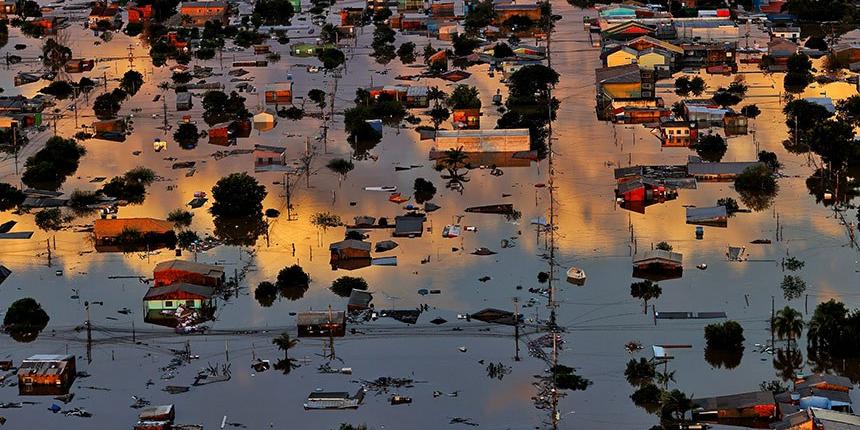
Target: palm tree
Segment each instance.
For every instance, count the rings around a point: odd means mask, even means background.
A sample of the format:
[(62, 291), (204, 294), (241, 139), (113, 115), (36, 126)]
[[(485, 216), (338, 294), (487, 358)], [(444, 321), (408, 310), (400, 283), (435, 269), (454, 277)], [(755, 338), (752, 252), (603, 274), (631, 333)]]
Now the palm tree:
[(271, 342), (284, 352), (284, 360), (289, 360), (288, 353), (289, 349), (295, 348), (299, 342), (299, 340), (291, 338), (288, 332), (282, 332), (279, 336), (274, 338)]
[(802, 335), (802, 331), (805, 325), (802, 316), (800, 312), (787, 306), (778, 311), (772, 321), (772, 328), (777, 336), (781, 340), (786, 339), (790, 347), (794, 339), (798, 338)]
[(443, 157), (438, 161), (447, 169), (452, 176), (456, 175), (458, 169), (464, 166), (468, 157), (461, 146), (460, 148), (445, 150)]
[(692, 400), (684, 393), (674, 388), (671, 392), (664, 392), (662, 399), (662, 410), (664, 418), (669, 417), (681, 422), (685, 421), (686, 412), (694, 408)]

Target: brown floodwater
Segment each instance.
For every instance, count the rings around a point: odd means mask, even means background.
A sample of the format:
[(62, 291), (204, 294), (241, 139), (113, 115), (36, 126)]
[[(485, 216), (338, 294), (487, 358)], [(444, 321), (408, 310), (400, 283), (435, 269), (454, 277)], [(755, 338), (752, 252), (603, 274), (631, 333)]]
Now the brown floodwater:
[[(274, 130), (239, 140), (236, 147), (224, 148), (201, 141), (195, 149), (183, 150), (161, 129), (162, 104), (151, 101), (171, 72), (138, 57), (133, 66), (145, 74), (146, 85), (123, 105), (122, 114), (134, 114), (134, 133), (123, 143), (89, 140), (78, 172), (64, 183), (63, 190), (94, 189), (93, 178), (114, 176), (140, 165), (154, 169), (162, 179), (151, 186), (144, 204), (120, 208), (119, 217), (164, 217), (230, 172), (254, 172), (251, 154), (214, 159), (212, 153), (226, 149), (252, 149), (254, 144), (285, 145), (291, 157), (300, 157), (309, 138), (319, 150), (309, 188), (300, 180), (293, 193), (294, 221), (281, 217), (272, 223), (268, 245), (262, 236), (252, 248), (221, 247), (185, 257), (224, 265), (228, 274), (246, 271), (238, 295), (220, 302), (209, 335), (182, 336), (143, 321), (141, 300), (148, 287), (135, 279), (108, 279), (112, 276), (151, 276), (155, 263), (174, 257), (168, 249), (150, 254), (95, 253), (88, 234), (67, 230), (50, 234), (34, 228), (32, 214), (5, 216), (19, 222), (16, 230), (36, 230), (31, 240), (0, 243), (0, 262), (14, 272), (0, 287), (0, 308), (23, 296), (37, 299), (52, 319), (36, 341), (22, 344), (0, 336), (0, 359), (20, 360), (35, 353), (74, 353), (89, 377), (76, 380), (74, 406), (93, 412), (93, 418), (68, 417), (45, 410), (53, 399), (18, 397), (16, 387), (0, 387), (0, 402), (39, 401), (19, 409), (0, 409), (9, 429), (130, 427), (136, 419), (132, 396), (177, 405), (177, 421), (217, 428), (223, 417), (251, 428), (333, 428), (343, 421), (378, 428), (441, 428), (454, 417), (468, 417), (485, 428), (535, 428), (550, 420), (551, 412), (533, 407), (535, 375), (543, 373), (546, 362), (529, 356), (525, 342), (540, 335), (528, 327), (520, 344), (521, 361), (514, 361), (513, 328), (457, 320), (457, 315), (491, 307), (512, 310), (517, 298), (529, 323), (547, 318), (546, 298), (527, 292), (547, 268), (545, 242), (528, 220), (549, 214), (548, 190), (546, 160), (523, 167), (505, 167), (503, 176), (492, 176), (489, 169), (473, 169), (462, 193), (448, 190), (428, 159), (430, 144), (411, 129), (386, 127), (383, 139), (342, 183), (324, 165), (329, 159), (351, 155), (340, 116), (360, 87), (396, 83), (393, 77), (418, 71), (394, 61), (383, 67), (369, 57), (370, 26), (360, 36), (337, 87), (334, 122), (323, 154), (319, 119), (280, 120)], [(684, 205), (711, 206), (721, 197), (739, 198), (729, 183), (700, 183), (696, 190), (681, 190), (678, 200), (648, 207), (644, 215), (615, 206), (613, 168), (633, 164), (683, 164), (692, 152), (684, 148), (663, 148), (648, 128), (601, 123), (595, 118), (593, 72), (600, 60), (581, 24), (586, 13), (557, 2), (555, 11), (563, 16), (554, 35), (552, 65), (562, 76), (554, 94), (562, 102), (554, 128), (557, 240), (558, 322), (566, 331), (559, 361), (594, 382), (585, 392), (571, 392), (559, 402), (559, 428), (646, 429), (658, 419), (632, 404), (622, 370), (630, 355), (623, 344), (634, 339), (646, 347), (631, 357), (650, 357), (651, 344), (690, 344), (693, 348), (677, 350), (669, 368), (677, 373), (671, 386), (698, 397), (757, 390), (760, 381), (778, 379), (770, 355), (758, 352), (756, 345), (768, 342), (771, 304), (812, 311), (817, 303), (835, 298), (858, 307), (858, 250), (850, 248), (845, 226), (807, 191), (805, 180), (813, 172), (805, 156), (787, 154), (781, 142), (787, 138), (780, 99), (782, 75), (764, 75), (746, 65), (740, 70), (751, 90), (743, 103), (756, 103), (763, 112), (751, 125), (761, 149), (776, 152), (785, 166), (773, 207), (760, 212), (736, 214), (725, 229), (706, 227), (703, 241), (695, 239), (694, 226), (685, 224)], [(315, 212), (329, 211), (348, 221), (358, 215), (392, 218), (404, 211), (383, 193), (363, 192), (365, 186), (396, 185), (407, 195), (418, 176), (432, 180), (438, 191), (433, 201), (443, 208), (430, 214), (423, 238), (394, 238), (401, 246), (380, 256), (397, 256), (397, 267), (372, 266), (352, 271), (330, 269), (327, 246), (343, 237), (342, 227), (320, 231), (309, 222)], [(286, 376), (274, 370), (257, 374), (249, 367), (253, 356), (274, 361), (281, 356), (270, 340), (284, 329), (295, 334), (295, 311), (345, 307), (347, 301), (328, 291), (332, 280), (344, 275), (361, 276), (368, 281), (377, 308), (413, 309), (425, 303), (429, 308), (413, 326), (385, 318), (353, 328), (363, 332), (336, 339), (334, 367), (352, 367), (352, 376), (317, 373), (318, 365), (329, 362), (326, 341), (304, 339), (290, 354), (303, 364)], [(665, 240), (684, 255), (685, 270), (682, 278), (660, 282), (663, 294), (650, 302), (659, 311), (722, 311), (745, 327), (746, 349), (740, 364), (733, 369), (717, 368), (704, 361), (703, 320), (655, 321), (630, 294), (632, 247), (640, 252)], [(356, 391), (360, 381), (382, 376), (407, 377), (422, 382), (395, 392), (414, 398), (412, 406), (389, 406), (387, 396), (372, 394), (357, 411), (305, 412), (301, 404), (314, 389)], [(76, 57), (121, 59), (100, 63), (87, 76), (107, 76), (110, 90), (128, 67), (128, 51), (144, 57), (148, 49), (118, 33), (111, 42), (94, 45), (96, 38), (77, 21), (66, 31)], [(283, 58), (268, 68), (245, 68), (257, 89), (293, 76), (296, 94), (333, 87), (327, 75), (308, 73), (304, 66), (317, 60), (289, 57), (288, 46), (268, 42)], [(280, 300), (265, 308), (253, 298), (253, 287), (292, 264), (300, 264), (312, 277), (311, 287), (300, 301)], [(788, 254), (803, 260), (808, 296), (786, 303), (779, 287), (783, 274), (779, 261)], [(228, 349), (233, 379), (173, 395), (161, 391), (165, 385), (189, 385), (200, 367), (226, 361)], [(503, 84), (486, 74), (487, 66), (475, 66), (466, 84), (478, 86), (484, 106), (482, 125), (493, 128), (498, 115), (490, 99)], [(254, 174), (269, 190), (264, 206), (286, 212), (281, 173)], [(37, 68), (26, 61), (0, 74), (4, 94), (34, 95), (43, 83), (12, 87), (14, 73)], [(757, 151), (752, 135), (732, 137), (724, 161), (753, 160)], [(498, 215), (463, 213), (467, 206), (512, 202), (522, 217), (512, 221)], [(248, 52), (231, 52), (205, 63), (224, 75), (211, 78), (230, 87), (230, 61), (254, 57)], [(857, 93), (853, 85), (838, 83), (806, 88), (805, 96), (827, 95), (837, 100)], [(169, 374), (161, 370), (186, 342), (199, 358)], [(88, 361), (85, 333), (74, 330), (86, 320), (83, 301), (105, 303), (91, 306), (94, 344)], [(13, 31), (2, 54), (25, 42), (24, 59), (38, 56), (38, 43)], [(215, 226), (206, 206), (194, 211), (192, 230), (212, 234)], [(461, 224), (478, 227), (456, 239), (442, 239), (441, 229), (462, 214)], [(589, 279), (583, 288), (564, 283), (564, 270), (573, 265), (585, 269)], [(492, 361), (513, 367), (502, 380), (488, 378), (485, 366)], [(172, 169), (167, 157), (198, 162), (194, 176)], [(0, 161), (2, 181), (18, 184), (12, 157)], [(75, 133), (74, 116), (67, 110), (56, 126), (60, 136)], [(746, 246), (750, 261), (727, 262), (729, 245)], [(33, 154), (53, 131), (30, 137), (21, 157)], [(171, 125), (180, 119), (172, 92), (165, 92)], [(728, 84), (734, 77), (703, 75), (711, 89)], [(243, 94), (252, 113), (261, 103), (261, 93)], [(195, 97), (190, 116), (202, 126), (200, 98)], [(151, 146), (155, 137), (169, 141), (168, 149), (157, 154)], [(80, 107), (79, 123), (94, 121), (89, 107)], [(469, 254), (479, 246), (499, 252), (489, 257)], [(370, 241), (390, 239), (388, 230), (373, 230)], [(454, 85), (432, 79), (416, 83), (450, 89)], [(424, 46), (425, 37), (409, 35), (397, 38)], [(677, 100), (667, 87), (659, 90), (668, 105)], [(418, 295), (421, 288), (442, 290), (440, 295)], [(775, 241), (769, 246), (748, 243), (760, 237)], [(421, 168), (395, 172), (395, 165), (414, 165)], [(438, 316), (450, 322), (437, 326), (428, 322)], [(72, 222), (81, 226), (93, 223), (90, 216)], [(784, 239), (776, 242), (777, 215)], [(752, 29), (755, 40), (764, 41), (761, 31)], [(49, 268), (46, 247), (50, 242), (52, 259)], [(435, 390), (459, 396), (432, 396)], [(516, 245), (502, 249), (503, 238)]]

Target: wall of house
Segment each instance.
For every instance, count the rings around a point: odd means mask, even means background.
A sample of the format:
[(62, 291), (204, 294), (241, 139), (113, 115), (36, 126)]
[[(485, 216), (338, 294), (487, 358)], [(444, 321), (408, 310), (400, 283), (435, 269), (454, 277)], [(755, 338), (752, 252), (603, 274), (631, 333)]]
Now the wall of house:
[(637, 57), (634, 54), (621, 50), (608, 55), (606, 59), (607, 63), (607, 67), (612, 67), (626, 65), (634, 63)]
[(668, 65), (667, 58), (662, 55), (653, 52), (641, 55), (638, 59), (638, 63), (641, 69), (654, 70), (656, 66)]
[(187, 308), (189, 307), (193, 309), (201, 309), (203, 306), (203, 300), (197, 299), (191, 300), (146, 300), (145, 303), (147, 310), (174, 310), (181, 304)]
[(605, 92), (613, 98), (637, 98), (641, 97), (641, 83), (605, 83), (603, 86)]

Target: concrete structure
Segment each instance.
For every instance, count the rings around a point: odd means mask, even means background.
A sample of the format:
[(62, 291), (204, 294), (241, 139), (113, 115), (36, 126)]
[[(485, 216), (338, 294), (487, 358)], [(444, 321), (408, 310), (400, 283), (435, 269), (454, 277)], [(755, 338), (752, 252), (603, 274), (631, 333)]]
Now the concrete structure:
[(514, 152), (530, 150), (530, 137), (528, 129), (488, 129), (484, 130), (469, 130), (437, 131), (434, 147), (430, 152), (440, 152), (459, 149), (465, 152)]

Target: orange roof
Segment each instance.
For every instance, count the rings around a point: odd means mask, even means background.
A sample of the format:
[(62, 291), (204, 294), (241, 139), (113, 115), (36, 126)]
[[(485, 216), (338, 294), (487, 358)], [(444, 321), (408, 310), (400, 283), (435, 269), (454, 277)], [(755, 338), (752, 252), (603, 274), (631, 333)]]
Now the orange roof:
[(141, 233), (156, 233), (163, 234), (173, 230), (173, 224), (167, 221), (151, 218), (128, 218), (126, 219), (97, 219), (94, 223), (94, 234), (96, 239), (119, 236), (125, 230), (135, 230)]

